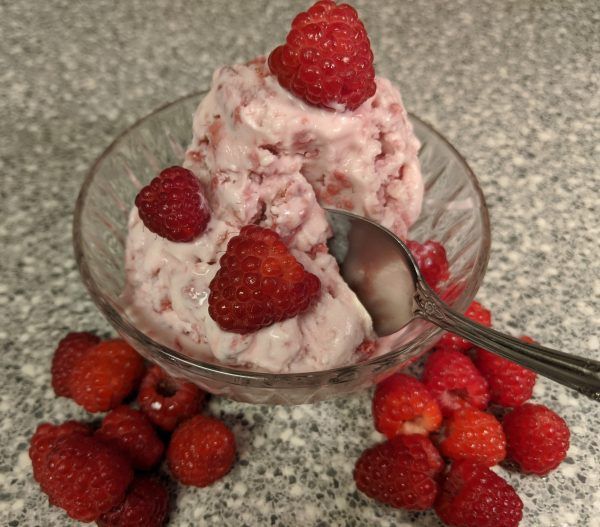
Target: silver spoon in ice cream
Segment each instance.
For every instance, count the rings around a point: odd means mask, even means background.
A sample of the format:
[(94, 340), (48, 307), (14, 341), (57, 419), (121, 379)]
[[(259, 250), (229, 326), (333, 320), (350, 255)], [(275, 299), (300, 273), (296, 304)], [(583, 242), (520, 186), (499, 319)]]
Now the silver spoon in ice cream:
[(402, 241), (389, 230), (374, 222), (346, 211), (327, 209), (328, 219), (334, 233), (328, 244), (331, 253), (337, 260), (343, 278), (354, 291), (372, 317), (375, 331), (382, 337), (396, 333), (415, 318), (421, 318), (458, 335), (478, 346), (504, 357), (600, 402), (600, 362), (529, 343), (480, 325), (454, 311), (442, 301), (425, 282), (410, 252)]

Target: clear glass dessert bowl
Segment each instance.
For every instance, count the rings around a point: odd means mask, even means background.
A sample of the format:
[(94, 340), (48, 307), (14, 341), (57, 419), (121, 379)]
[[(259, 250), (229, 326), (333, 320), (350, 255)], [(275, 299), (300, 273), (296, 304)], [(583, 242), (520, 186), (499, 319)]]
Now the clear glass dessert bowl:
[[(132, 125), (111, 144), (92, 166), (82, 186), (75, 209), (73, 232), (75, 253), (82, 279), (98, 308), (124, 339), (150, 361), (158, 364), (173, 376), (188, 379), (209, 392), (240, 401), (270, 404), (294, 404), (309, 403), (362, 390), (376, 383), (393, 372), (404, 368), (432, 346), (441, 334), (441, 329), (420, 320), (414, 320), (400, 333), (391, 337), (391, 352), (354, 364), (324, 371), (279, 374), (239, 369), (216, 363), (203, 361), (159, 343), (138, 329), (126, 313), (122, 295), (125, 284), (125, 246), (129, 214), (137, 192), (165, 167), (181, 163), (191, 138), (191, 122), (193, 113), (204, 93), (187, 96), (160, 108)], [(410, 231), (409, 238), (421, 241), (432, 239), (442, 242), (446, 248), (452, 277), (443, 286), (441, 294), (453, 308), (463, 312), (474, 297), (483, 280), (490, 252), (490, 230), (488, 214), (483, 195), (475, 176), (463, 158), (441, 135), (415, 116), (410, 115), (414, 130), (422, 145), (419, 155), (425, 186), (424, 204), (421, 215)]]

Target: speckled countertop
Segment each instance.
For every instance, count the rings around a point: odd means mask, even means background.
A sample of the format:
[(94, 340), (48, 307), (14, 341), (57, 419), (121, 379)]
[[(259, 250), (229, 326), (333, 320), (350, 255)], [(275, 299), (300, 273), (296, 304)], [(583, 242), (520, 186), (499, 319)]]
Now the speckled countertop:
[[(55, 399), (49, 384), (49, 363), (54, 344), (68, 330), (92, 329), (108, 335), (111, 329), (95, 309), (80, 282), (71, 249), (71, 222), (74, 200), (87, 167), (119, 131), (160, 104), (208, 85), (212, 70), (220, 64), (242, 61), (269, 50), (282, 39), (297, 2), (252, 0), (225, 2), (154, 0), (74, 2), (66, 0), (0, 2), (0, 248), (0, 339), (2, 382), (0, 388), (0, 524), (12, 527), (71, 525), (61, 511), (50, 507), (32, 480), (27, 452), (27, 441), (39, 420), (57, 421), (85, 415), (72, 401)], [(487, 276), (479, 298), (492, 308), (497, 327), (519, 334), (527, 333), (554, 347), (598, 358), (600, 315), (600, 76), (596, 62), (600, 54), (600, 12), (596, 1), (381, 1), (356, 0), (370, 33), (380, 73), (393, 78), (401, 88), (407, 108), (434, 124), (465, 155), (480, 179), (492, 214), (493, 248)], [(350, 472), (360, 451), (375, 440), (369, 412), (370, 396), (366, 393), (346, 399), (293, 408), (252, 406), (214, 399), (209, 406), (235, 429), (241, 458), (231, 475), (208, 489), (178, 488), (171, 525), (386, 526), (439, 526), (433, 513), (411, 515), (375, 504), (356, 493)], [(544, 480), (504, 472), (525, 500), (525, 526), (600, 526), (600, 406), (542, 379), (534, 397), (550, 405), (568, 420), (573, 433), (568, 460)]]

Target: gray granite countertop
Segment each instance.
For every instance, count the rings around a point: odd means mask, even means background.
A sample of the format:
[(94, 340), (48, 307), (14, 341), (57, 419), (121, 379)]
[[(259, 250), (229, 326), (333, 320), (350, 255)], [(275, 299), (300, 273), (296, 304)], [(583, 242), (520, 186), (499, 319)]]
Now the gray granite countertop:
[[(60, 510), (51, 508), (32, 480), (27, 451), (28, 440), (38, 421), (85, 417), (85, 413), (69, 400), (54, 398), (49, 381), (49, 361), (56, 342), (68, 330), (95, 330), (108, 335), (111, 331), (81, 285), (71, 249), (71, 223), (74, 201), (87, 167), (119, 131), (160, 104), (208, 85), (213, 68), (270, 51), (283, 37), (296, 5), (306, 6), (307, 2), (277, 1), (90, 0), (0, 1), (0, 248), (0, 338), (2, 382), (0, 389), (0, 525), (13, 526), (72, 525)], [(436, 126), (464, 154), (479, 177), (490, 208), (494, 247), (480, 299), (492, 308), (497, 327), (518, 334), (526, 333), (551, 346), (598, 358), (600, 315), (600, 72), (600, 11), (596, 0), (550, 1), (525, 0), (393, 1), (356, 0), (373, 42), (379, 73), (391, 77), (401, 88), (407, 107)], [(409, 514), (375, 504), (356, 492), (350, 471), (360, 451), (376, 439), (370, 419), (370, 394), (295, 408), (254, 406), (213, 399), (209, 409), (232, 425), (239, 443), (240, 460), (230, 475), (208, 489), (178, 488), (171, 525), (384, 526), (439, 526), (433, 513)], [(525, 526), (600, 526), (600, 406), (548, 381), (540, 380), (534, 396), (566, 417), (573, 434), (568, 460), (544, 480), (503, 472), (525, 500)]]

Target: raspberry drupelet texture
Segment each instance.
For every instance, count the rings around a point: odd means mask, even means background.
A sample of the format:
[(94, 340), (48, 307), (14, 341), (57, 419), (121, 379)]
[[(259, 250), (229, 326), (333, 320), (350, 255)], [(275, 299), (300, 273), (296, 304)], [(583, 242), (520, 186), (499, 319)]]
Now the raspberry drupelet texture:
[(269, 56), (269, 67), (282, 86), (300, 98), (313, 105), (335, 109), (345, 109), (354, 110), (375, 93), (376, 89), (373, 55), (367, 33), (354, 8), (346, 4), (337, 5), (333, 0), (322, 0), (315, 3), (308, 11), (298, 14), (293, 21), (285, 44), (274, 49)]
[(427, 284), (433, 289), (437, 291), (440, 284), (448, 279), (450, 275), (448, 262), (445, 248), (441, 243), (431, 240), (429, 240), (422, 244), (418, 242), (409, 240), (405, 243), (415, 259), (418, 266)]
[(425, 385), (438, 402), (445, 417), (462, 408), (471, 408), (485, 409), (489, 401), (489, 394), (487, 382), (469, 358), (461, 352), (444, 349), (433, 351), (427, 359), (423, 375), (423, 381)]
[(74, 366), (78, 360), (82, 357), (94, 346), (100, 342), (100, 338), (93, 334), (88, 332), (70, 332), (60, 341), (54, 353), (51, 369), (52, 381), (52, 386), (57, 396), (71, 397), (70, 384), (70, 377)]
[(458, 461), (453, 463), (448, 474), (444, 478), (440, 494), (435, 505), (435, 511), (445, 524), (452, 527), (517, 527), (522, 517), (523, 503), (513, 488), (506, 481), (486, 467), (471, 461)]
[(144, 373), (145, 368), (143, 359), (134, 349), (121, 339), (116, 339), (101, 342), (86, 353), (75, 365), (71, 375), (70, 388), (73, 399), (90, 412), (104, 412), (116, 407), (129, 395), (135, 390)]
[(375, 500), (393, 507), (411, 510), (423, 510), (432, 507), (438, 490), (437, 477), (444, 465), (439, 453), (427, 437), (420, 435), (399, 435), (392, 439), (376, 445), (364, 451), (356, 463), (354, 471), (354, 479), (359, 490)]
[(179, 166), (173, 166), (164, 170), (139, 192), (135, 200), (141, 220), (150, 231), (173, 242), (190, 242), (203, 233), (210, 219), (210, 213), (201, 184), (194, 174), (189, 170)]
[(515, 409), (504, 418), (503, 425), (507, 443), (508, 457), (515, 461), (524, 472), (531, 473), (543, 476), (558, 466), (566, 457), (570, 442), (570, 431), (565, 421), (557, 414), (543, 405), (527, 403)]
[(138, 476), (131, 485), (123, 502), (110, 511), (102, 515), (96, 522), (99, 527), (161, 527), (166, 524), (169, 508), (169, 497), (167, 489), (156, 477), (148, 476)]
[(102, 423), (101, 427), (96, 434), (101, 439), (111, 443), (121, 449), (129, 457), (135, 469), (144, 470), (149, 470), (157, 465), (163, 457), (164, 446), (148, 418), (141, 412), (127, 406), (119, 406), (107, 414)]
[[(448, 349), (465, 352), (474, 346), (467, 340), (447, 331), (440, 339), (436, 345), (436, 348), (441, 349)], [(477, 301), (473, 301), (466, 311), (464, 315), (468, 318), (478, 323), (487, 327), (491, 327), (492, 323), (491, 312)]]
[(239, 234), (230, 240), (225, 253), (220, 260), (220, 268), (210, 284), (209, 314), (223, 330), (243, 334), (253, 332), (270, 325), (293, 317), (307, 310), (320, 293), (320, 281), (318, 277), (308, 272), (291, 254), (277, 233), (272, 230), (253, 225), (249, 225), (242, 228)]
[(421, 382), (410, 376), (398, 373), (385, 380), (377, 386), (373, 399), (372, 406), (375, 428), (380, 432), (391, 438), (399, 434), (427, 434), (438, 429), (442, 421), (442, 415), (437, 402)]
[(201, 487), (208, 486), (227, 474), (231, 469), (234, 463), (236, 455), (236, 448), (235, 439), (230, 429), (221, 420), (201, 415), (197, 415), (181, 424), (173, 434), (167, 452), (167, 459), (169, 468), (173, 476), (183, 484)]
[(123, 501), (128, 487), (133, 479), (133, 471), (129, 461), (120, 450), (94, 437), (80, 434), (70, 434), (58, 439), (47, 455), (44, 466), (45, 475), (41, 483), (42, 490), (48, 495), (50, 503), (63, 509), (74, 519), (85, 522), (96, 520), (102, 514), (110, 510)]
[(206, 396), (205, 392), (192, 383), (171, 378), (164, 370), (157, 366), (151, 366), (141, 383), (137, 399), (140, 408), (155, 425), (166, 431), (173, 431), (179, 423), (191, 417), (199, 412)]

